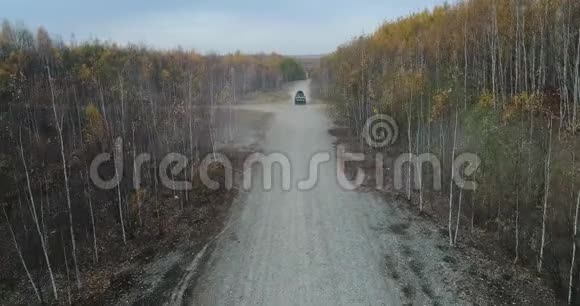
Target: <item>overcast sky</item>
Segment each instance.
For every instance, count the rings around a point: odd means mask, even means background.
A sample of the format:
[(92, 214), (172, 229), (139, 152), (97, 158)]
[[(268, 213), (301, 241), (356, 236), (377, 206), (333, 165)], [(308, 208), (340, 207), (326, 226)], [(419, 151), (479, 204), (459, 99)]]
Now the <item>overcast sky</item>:
[(142, 43), (148, 46), (161, 49), (180, 47), (206, 52), (226, 53), (240, 50), (247, 53), (262, 52), (274, 52), (291, 55), (321, 54), (331, 52), (339, 45), (360, 34), (372, 32), (386, 20), (391, 20), (441, 4), (443, 0), (307, 0), (281, 1), (257, 0), (154, 0), (98, 0), (86, 1), (76, 0), (0, 0), (0, 16), (14, 22), (24, 22), (30, 29), (43, 25), (52, 35), (59, 35), (67, 42), (73, 33), (78, 41), (94, 38), (122, 43)]

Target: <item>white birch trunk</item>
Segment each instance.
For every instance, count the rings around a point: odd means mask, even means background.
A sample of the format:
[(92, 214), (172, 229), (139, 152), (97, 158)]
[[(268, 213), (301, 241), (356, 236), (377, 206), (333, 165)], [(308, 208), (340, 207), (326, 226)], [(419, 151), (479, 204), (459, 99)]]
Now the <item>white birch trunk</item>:
[(459, 230), (461, 215), (462, 207), (463, 189), (462, 187), (460, 190), (457, 215), (455, 230), (454, 237), (454, 244), (457, 244), (457, 242)]
[(71, 239), (73, 258), (77, 283), (77, 287), (80, 288), (81, 286), (80, 275), (77, 262), (76, 253), (76, 245), (74, 232), (73, 227), (72, 205), (71, 202), (69, 185), (66, 159), (64, 149), (64, 142), (62, 132), (62, 127), (57, 114), (56, 107), (55, 96), (50, 69), (47, 65), (47, 71), (51, 94), (51, 99), (54, 116), (59, 138), (64, 179), (65, 183), (65, 187), (68, 209), (69, 224), (69, 228)]
[(453, 146), (451, 158), (451, 175), (450, 182), (449, 205), (448, 227), (449, 235), (449, 240), (450, 246), (453, 246), (453, 237), (452, 222), (453, 200), (453, 194), (454, 174), (455, 172), (454, 167), (454, 163), (453, 161), (455, 157), (456, 143), (457, 133), (458, 119), (458, 115), (457, 104), (456, 106), (455, 122), (454, 133)]
[(543, 204), (542, 225), (540, 251), (537, 266), (537, 272), (541, 273), (542, 269), (544, 254), (545, 239), (546, 225), (547, 213), (549, 193), (550, 177), (550, 164), (551, 160), (552, 140), (552, 124), (550, 118), (549, 131), (549, 144), (548, 151), (545, 163), (545, 184)]
[(37, 232), (39, 236), (44, 257), (47, 267), (51, 281), (53, 293), (55, 300), (58, 300), (58, 295), (56, 286), (54, 276), (48, 255), (47, 249), (46, 242), (40, 228), (33, 196), (32, 191), (27, 165), (24, 156), (22, 141), (21, 135), (20, 138), (20, 153), (24, 168), (27, 182), (28, 192), (30, 199), (31, 210), (33, 219)]
[(575, 212), (574, 222), (572, 248), (572, 252), (570, 268), (569, 274), (568, 295), (568, 304), (572, 304), (571, 303), (573, 288), (573, 272), (575, 267), (576, 245), (576, 241), (578, 233), (578, 219), (580, 204), (580, 190), (578, 193)]

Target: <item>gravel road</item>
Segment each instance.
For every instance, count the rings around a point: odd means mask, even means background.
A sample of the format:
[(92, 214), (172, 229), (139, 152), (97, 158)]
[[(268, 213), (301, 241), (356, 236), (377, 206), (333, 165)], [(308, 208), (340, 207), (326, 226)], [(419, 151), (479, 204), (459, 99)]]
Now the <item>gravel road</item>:
[[(251, 189), (241, 194), (234, 208), (228, 225), (222, 233), (192, 259), (190, 266), (173, 293), (169, 304), (214, 305), (397, 305), (468, 304), (458, 293), (456, 284), (461, 281), (460, 269), (438, 230), (419, 221), (399, 203), (387, 200), (378, 194), (343, 190), (336, 181), (335, 139), (327, 132), (332, 126), (323, 104), (311, 104), (304, 106), (294, 106), (291, 100), (280, 103), (245, 105), (244, 109), (272, 113), (273, 117), (262, 145), (262, 151), (266, 154), (275, 152), (285, 154), (292, 164), (292, 188), (288, 192), (282, 189), (279, 169), (275, 168), (272, 190), (264, 190), (258, 176)], [(319, 152), (331, 152), (331, 161), (320, 166), (319, 179), (313, 190), (300, 191), (296, 184), (307, 177), (310, 157)], [(309, 98), (309, 81), (296, 82), (288, 89), (292, 97), (297, 90), (303, 90)]]

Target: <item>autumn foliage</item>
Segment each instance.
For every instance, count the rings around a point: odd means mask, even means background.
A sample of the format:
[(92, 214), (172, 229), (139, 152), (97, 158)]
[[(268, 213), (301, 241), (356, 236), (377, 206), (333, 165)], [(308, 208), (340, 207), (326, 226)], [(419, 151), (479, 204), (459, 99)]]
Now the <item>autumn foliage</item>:
[[(155, 166), (167, 152), (177, 152), (186, 155), (191, 162), (181, 176), (191, 181), (197, 166), (206, 153), (215, 151), (217, 142), (224, 141), (223, 132), (235, 130), (234, 124), (216, 111), (216, 104), (239, 104), (247, 93), (278, 90), (287, 76), (286, 66), (295, 62), (277, 54), (201, 54), (180, 49), (160, 51), (137, 45), (122, 46), (97, 40), (88, 42), (66, 42), (52, 38), (42, 27), (34, 34), (26, 28), (4, 20), (0, 35), (0, 194), (0, 223), (0, 227), (11, 225), (14, 230), (14, 240), (4, 229), (0, 235), (0, 283), (25, 284), (20, 288), (0, 289), (0, 300), (30, 303), (53, 303), (66, 301), (66, 295), (73, 301), (80, 301), (85, 296), (102, 292), (110, 281), (102, 276), (116, 262), (131, 260), (133, 252), (159, 241), (159, 248), (164, 238), (176, 233), (182, 221), (181, 215), (205, 213), (205, 217), (195, 216), (205, 223), (215, 222), (219, 209), (199, 208), (213, 198), (216, 206), (221, 198), (229, 197), (229, 193), (222, 191), (195, 196), (187, 192), (167, 192), (159, 182), (159, 172)], [(98, 189), (88, 180), (90, 162), (98, 153), (108, 153), (125, 159), (124, 169), (116, 169), (112, 163), (105, 163), (99, 171), (107, 179), (114, 177), (122, 170), (124, 174), (118, 187), (108, 191)], [(142, 184), (138, 190), (132, 184), (135, 171), (132, 158), (143, 152), (152, 155), (151, 162), (143, 166)], [(35, 283), (41, 288), (52, 288), (41, 292), (36, 290)], [(30, 271), (28, 279), (24, 278), (23, 270)], [(30, 186), (26, 184), (26, 173), (30, 178)], [(21, 249), (22, 259), (15, 255)]]
[[(360, 133), (367, 118), (377, 111), (387, 113), (396, 118), (405, 137), (402, 148), (419, 153), (431, 152), (439, 155), (444, 170), (444, 191), (428, 197), (426, 207), (445, 216), (457, 210), (459, 190), (448, 187), (453, 153), (472, 152), (481, 156), (483, 165), (475, 175), (480, 187), (476, 191), (463, 194), (462, 224), (472, 231), (479, 229), (489, 233), (509, 258), (533, 270), (548, 279), (562, 299), (578, 300), (578, 262), (573, 241), (577, 231), (577, 202), (580, 185), (577, 161), (580, 150), (578, 107), (580, 103), (580, 1), (571, 0), (464, 0), (452, 5), (444, 5), (383, 24), (374, 33), (356, 38), (322, 59), (322, 64), (313, 76), (319, 94), (333, 103), (338, 119)], [(451, 199), (451, 206), (433, 204), (442, 196)], [(455, 137), (455, 113), (458, 113), (456, 142)]]

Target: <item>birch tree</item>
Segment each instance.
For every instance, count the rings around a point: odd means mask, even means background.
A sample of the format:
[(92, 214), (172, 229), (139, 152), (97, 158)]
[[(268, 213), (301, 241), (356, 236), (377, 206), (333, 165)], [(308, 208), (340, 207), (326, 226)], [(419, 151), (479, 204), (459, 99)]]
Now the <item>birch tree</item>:
[(455, 157), (456, 143), (457, 137), (458, 115), (457, 105), (456, 104), (455, 115), (455, 125), (454, 130), (453, 147), (451, 157), (451, 176), (450, 181), (449, 204), (449, 212), (448, 221), (449, 241), (451, 247), (454, 243), (453, 234), (452, 224), (453, 202), (453, 195), (454, 175), (455, 171), (454, 166), (455, 166), (453, 161)]
[(75, 272), (77, 281), (77, 287), (81, 288), (80, 274), (79, 272), (76, 254), (76, 244), (74, 231), (73, 226), (72, 204), (71, 201), (69, 183), (67, 169), (67, 164), (65, 154), (63, 134), (61, 121), (57, 113), (55, 92), (51, 74), (50, 67), (47, 65), (46, 67), (50, 90), (52, 107), (53, 112), (59, 140), (60, 144), (60, 149), (62, 164), (65, 188), (66, 197), (67, 201), (69, 222), (69, 228), (72, 247), (73, 263), (75, 268)]
[(552, 146), (552, 118), (550, 118), (550, 122), (548, 126), (549, 132), (548, 145), (548, 149), (546, 155), (544, 168), (545, 173), (544, 186), (544, 193), (543, 202), (542, 217), (541, 240), (539, 248), (539, 255), (537, 265), (537, 272), (541, 274), (544, 258), (544, 250), (546, 234), (546, 226), (547, 216), (548, 202), (550, 191), (550, 173)]
[(575, 265), (575, 261), (577, 244), (576, 240), (578, 236), (578, 220), (580, 204), (580, 192), (579, 190), (576, 202), (576, 206), (575, 210), (574, 219), (572, 243), (572, 251), (570, 267), (569, 273), (568, 292), (568, 304), (572, 304), (573, 280)]
[(28, 192), (30, 203), (33, 221), (38, 234), (40, 239), (41, 246), (51, 282), (53, 293), (55, 300), (58, 300), (58, 296), (57, 289), (54, 276), (48, 254), (47, 248), (47, 244), (41, 231), (35, 204), (27, 165), (26, 160), (24, 156), (24, 149), (23, 149), (21, 133), (19, 138), (20, 142), (20, 155), (23, 165), (27, 184)]

